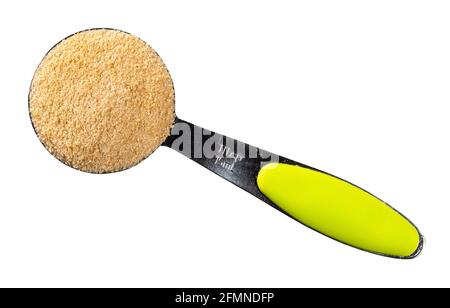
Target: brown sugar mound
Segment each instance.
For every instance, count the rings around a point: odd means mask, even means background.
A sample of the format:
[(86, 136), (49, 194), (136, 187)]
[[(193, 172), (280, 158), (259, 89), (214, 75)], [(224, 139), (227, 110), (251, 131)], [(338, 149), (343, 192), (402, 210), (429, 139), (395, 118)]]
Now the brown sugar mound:
[(38, 67), (32, 82), (29, 98), (29, 107), (31, 119), (36, 132), (42, 143), (53, 155), (66, 164), (83, 171), (97, 173), (115, 172), (134, 166), (153, 152), (168, 137), (174, 118), (174, 90), (172, 80), (163, 62), (153, 49), (139, 38), (117, 30), (97, 29), (78, 33), (62, 41), (49, 52)]

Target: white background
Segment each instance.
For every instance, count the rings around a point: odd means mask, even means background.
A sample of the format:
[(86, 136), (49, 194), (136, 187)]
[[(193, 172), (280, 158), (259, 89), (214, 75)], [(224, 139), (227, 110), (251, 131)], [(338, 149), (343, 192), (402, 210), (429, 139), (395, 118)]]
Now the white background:
[[(3, 1), (0, 10), (0, 135), (1, 139), (0, 202), (0, 287), (370, 287), (449, 286), (450, 224), (449, 190), (450, 6), (448, 1), (84, 1), (70, 2), (42, 1)], [(29, 84), (36, 67), (47, 50), (68, 34), (93, 27), (111, 27), (125, 30), (142, 38), (154, 47), (168, 66), (175, 82), (177, 114), (184, 119), (340, 176), (363, 187), (391, 204), (415, 222), (427, 239), (423, 254), (415, 260), (405, 261), (380, 257), (342, 245), (304, 227), (170, 149), (162, 148), (141, 164), (125, 172), (106, 175), (92, 175), (73, 170), (57, 161), (42, 147), (29, 122), (27, 100)]]

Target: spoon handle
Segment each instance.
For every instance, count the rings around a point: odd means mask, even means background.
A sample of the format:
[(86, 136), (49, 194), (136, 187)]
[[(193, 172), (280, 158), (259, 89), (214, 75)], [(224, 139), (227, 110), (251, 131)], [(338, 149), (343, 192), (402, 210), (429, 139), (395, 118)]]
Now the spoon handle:
[(176, 118), (169, 137), (163, 144), (177, 151), (258, 198), (301, 223), (333, 239), (356, 248), (384, 256), (405, 259), (414, 258), (422, 251), (423, 238), (418, 229), (404, 216), (384, 202), (366, 191), (344, 180), (324, 172), (275, 154), (263, 150), (226, 136), (207, 130), (186, 121)]

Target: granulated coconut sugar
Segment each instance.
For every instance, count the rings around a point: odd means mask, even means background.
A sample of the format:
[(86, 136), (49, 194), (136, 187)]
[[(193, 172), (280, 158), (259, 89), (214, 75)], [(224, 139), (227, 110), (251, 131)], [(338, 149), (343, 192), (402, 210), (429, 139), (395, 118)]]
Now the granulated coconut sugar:
[(38, 136), (46, 148), (61, 161), (77, 169), (88, 172), (101, 173), (119, 171), (135, 165), (152, 153), (168, 137), (174, 118), (174, 91), (171, 78), (163, 62), (153, 49), (143, 41), (129, 34), (115, 30), (98, 29), (78, 33), (64, 40), (51, 50), (40, 64), (33, 78), (29, 99), (29, 106), (32, 122)]

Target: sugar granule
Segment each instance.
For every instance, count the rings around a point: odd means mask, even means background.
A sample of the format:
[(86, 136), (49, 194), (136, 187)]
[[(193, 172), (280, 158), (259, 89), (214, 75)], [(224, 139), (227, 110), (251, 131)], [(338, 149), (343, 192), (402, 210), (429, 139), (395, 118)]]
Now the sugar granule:
[(37, 134), (44, 146), (56, 157), (63, 162), (77, 169), (88, 172), (101, 173), (119, 171), (135, 165), (152, 153), (168, 137), (174, 118), (174, 92), (172, 80), (163, 62), (153, 49), (139, 38), (117, 30), (98, 29), (78, 33), (62, 41), (50, 51), (40, 64), (34, 76), (30, 90), (29, 105), (31, 119)]

